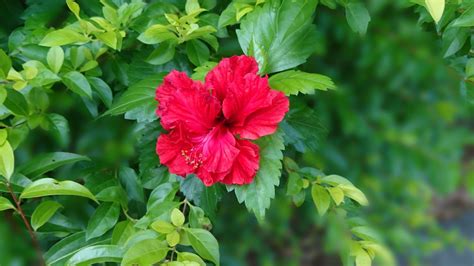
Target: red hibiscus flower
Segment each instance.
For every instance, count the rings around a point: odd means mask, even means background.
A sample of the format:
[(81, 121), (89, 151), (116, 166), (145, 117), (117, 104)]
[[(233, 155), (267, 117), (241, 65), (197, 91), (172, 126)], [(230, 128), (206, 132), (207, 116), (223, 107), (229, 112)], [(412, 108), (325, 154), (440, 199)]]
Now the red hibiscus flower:
[(289, 99), (281, 92), (272, 90), (269, 86), (267, 77), (261, 77), (257, 74), (258, 66), (254, 58), (246, 56), (234, 56), (222, 60), (216, 67), (207, 74), (204, 83), (190, 79), (185, 73), (176, 71), (170, 72), (156, 91), (156, 99), (159, 103), (157, 114), (161, 119), (161, 125), (170, 133), (160, 135), (157, 142), (156, 150), (161, 163), (169, 167), (171, 173), (183, 176), (194, 172), (207, 187), (217, 182), (228, 184), (246, 184), (251, 183), (259, 167), (259, 147), (250, 141), (274, 133), (289, 108)]

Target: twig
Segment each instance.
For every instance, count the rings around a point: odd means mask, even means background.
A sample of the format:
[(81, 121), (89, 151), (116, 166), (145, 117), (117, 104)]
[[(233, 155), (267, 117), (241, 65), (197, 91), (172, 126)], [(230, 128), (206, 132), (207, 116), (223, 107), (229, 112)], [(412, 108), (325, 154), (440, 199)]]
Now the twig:
[(39, 265), (44, 266), (46, 265), (43, 257), (40, 245), (32, 228), (21, 207), (20, 201), (17, 198), (12, 188), (10, 183), (8, 181), (7, 186), (9, 191), (15, 203), (17, 212), (19, 213), (26, 227), (31, 238), (32, 242), (37, 254)]

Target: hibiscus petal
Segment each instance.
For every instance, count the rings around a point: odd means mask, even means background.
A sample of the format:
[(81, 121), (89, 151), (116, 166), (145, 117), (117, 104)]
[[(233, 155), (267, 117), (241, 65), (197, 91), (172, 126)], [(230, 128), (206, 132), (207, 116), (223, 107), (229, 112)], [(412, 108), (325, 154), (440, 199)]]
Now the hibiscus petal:
[(227, 94), (223, 102), (223, 113), (231, 127), (231, 131), (235, 134), (239, 134), (241, 138), (250, 139), (256, 139), (260, 137), (274, 133), (277, 129), (278, 123), (282, 121), (289, 108), (289, 99), (281, 92), (270, 89), (267, 77), (263, 77), (247, 75), (241, 84), (232, 87), (232, 92)]
[(252, 74), (257, 75), (258, 69), (258, 65), (255, 59), (252, 57), (242, 55), (240, 56), (234, 56), (221, 60), (219, 64), (206, 75), (205, 82), (205, 86), (212, 89), (213, 94), (221, 101), (225, 98), (230, 84), (241, 82), (242, 79), (248, 74)]
[(200, 151), (202, 154), (203, 161), (202, 166), (206, 171), (213, 173), (225, 173), (231, 168), (234, 161), (239, 152), (238, 148), (235, 147), (236, 143), (236, 139), (228, 129), (222, 125), (218, 125), (210, 133), (204, 136), (193, 138), (193, 143), (199, 143)]
[(248, 184), (252, 182), (259, 168), (259, 146), (247, 140), (238, 140), (237, 146), (240, 151), (234, 162), (229, 174), (226, 175), (222, 181), (222, 183), (229, 184), (235, 184), (239, 185)]
[(189, 150), (192, 144), (189, 140), (188, 136), (186, 136), (182, 126), (178, 126), (178, 127), (174, 129), (168, 134), (161, 134), (158, 139), (156, 147), (156, 153), (158, 154), (159, 158), (161, 164), (168, 166), (170, 172), (181, 176), (185, 176), (188, 174), (193, 172), (196, 169), (186, 161), (186, 157), (182, 155), (184, 151)]
[(162, 85), (157, 88), (156, 95), (156, 99), (159, 103), (157, 114), (161, 119), (162, 126), (167, 130), (175, 128), (177, 124), (184, 123), (189, 130), (195, 133), (207, 133), (213, 126), (221, 108), (219, 101), (206, 90), (200, 82), (191, 80), (184, 72), (172, 71), (165, 77)]

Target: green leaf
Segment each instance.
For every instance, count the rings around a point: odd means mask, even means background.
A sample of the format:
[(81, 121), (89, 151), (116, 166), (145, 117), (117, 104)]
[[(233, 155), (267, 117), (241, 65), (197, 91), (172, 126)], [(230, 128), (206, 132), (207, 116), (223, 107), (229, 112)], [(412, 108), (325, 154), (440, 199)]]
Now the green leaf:
[(157, 44), (166, 41), (171, 41), (176, 42), (177, 40), (177, 36), (165, 26), (163, 25), (157, 24), (150, 27), (138, 37), (138, 40), (146, 44)]
[(52, 113), (53, 114), (48, 114), (47, 116), (52, 126), (50, 128), (54, 136), (62, 147), (66, 146), (69, 142), (69, 134), (70, 132), (68, 120), (62, 116), (61, 115)]
[(137, 232), (137, 230), (134, 226), (134, 223), (128, 220), (124, 221), (118, 222), (114, 229), (112, 236), (111, 243), (112, 244), (120, 246), (124, 246), (127, 241)]
[(2, 211), (10, 209), (15, 209), (15, 208), (8, 199), (4, 197), (0, 197), (0, 211)]
[(467, 40), (470, 36), (470, 29), (465, 27), (456, 27), (448, 26), (445, 30), (442, 36), (443, 52), (445, 58), (453, 55), (457, 52), (463, 47)]
[(352, 233), (361, 239), (365, 240), (369, 240), (377, 242), (381, 242), (382, 240), (379, 234), (371, 228), (366, 226), (358, 226), (351, 228)]
[(250, 55), (255, 57), (259, 64), (261, 74), (266, 74), (281, 71), (295, 67), (305, 62), (315, 49), (316, 36), (315, 27), (312, 23), (313, 15), (317, 2), (316, 0), (299, 1), (285, 0), (267, 0), (263, 6), (259, 6), (242, 20), (240, 30), (237, 30), (237, 34), (240, 45), (245, 54)]
[(101, 100), (106, 106), (107, 108), (111, 108), (113, 96), (111, 88), (102, 79), (95, 77), (87, 77), (87, 79), (90, 84)]
[(219, 18), (218, 23), (218, 28), (222, 28), (228, 26), (228, 25), (232, 25), (237, 23), (236, 14), (236, 8), (234, 7), (234, 3), (230, 3), (222, 12)]
[(47, 56), (47, 62), (50, 68), (54, 73), (58, 73), (60, 70), (63, 64), (64, 60), (64, 52), (62, 48), (58, 46), (54, 46), (49, 49)]
[(199, 80), (204, 81), (205, 77), (209, 71), (213, 69), (217, 64), (216, 62), (206, 61), (208, 62), (206, 62), (199, 66), (194, 69), (194, 73), (192, 74), (191, 78), (195, 80)]
[(445, 6), (445, 0), (425, 0), (425, 4), (428, 11), (435, 22), (438, 23), (440, 20), (443, 14)]
[(65, 265), (68, 259), (77, 252), (82, 249), (86, 247), (96, 245), (103, 244), (110, 241), (110, 239), (104, 238), (100, 238), (92, 239), (86, 242), (85, 236), (85, 232), (79, 232), (62, 239), (51, 247), (44, 255), (45, 260), (47, 265), (52, 266), (61, 266)]
[(178, 209), (176, 208), (172, 210), (171, 215), (171, 222), (172, 222), (174, 226), (179, 227), (183, 225), (185, 221), (185, 219), (184, 214)]
[(0, 174), (8, 180), (10, 180), (11, 177), (14, 171), (14, 164), (15, 162), (14, 153), (9, 141), (5, 141), (1, 146), (0, 144)]
[(131, 265), (151, 265), (155, 264), (159, 262), (165, 258), (168, 252), (168, 248), (167, 243), (157, 239), (146, 239), (136, 243), (127, 250), (123, 257), (122, 265), (126, 266)]
[(175, 50), (176, 44), (172, 42), (164, 42), (159, 44), (157, 48), (152, 52), (146, 60), (149, 63), (155, 65), (161, 65), (166, 63), (173, 59), (173, 58), (175, 54)]
[(122, 187), (118, 186), (113, 186), (105, 188), (98, 193), (96, 195), (97, 200), (107, 202), (113, 202), (121, 204), (122, 207), (126, 209), (128, 204), (127, 200), (127, 196), (125, 192)]
[(284, 145), (282, 135), (279, 131), (275, 134), (261, 138), (257, 142), (260, 148), (260, 166), (256, 176), (251, 184), (231, 187), (235, 190), (237, 198), (240, 203), (245, 202), (247, 209), (253, 212), (259, 220), (264, 220), (266, 209), (270, 207), (271, 199), (273, 199), (275, 195), (275, 186), (279, 186), (281, 173), (283, 153)]
[(96, 210), (92, 217), (90, 219), (86, 231), (86, 238), (87, 240), (98, 237), (103, 235), (112, 228), (114, 227), (118, 220), (120, 213), (120, 205), (116, 203), (102, 203)]
[(354, 186), (349, 180), (341, 176), (335, 175), (329, 175), (321, 178), (321, 181), (332, 186), (345, 185), (350, 186)]
[(69, 180), (65, 181), (58, 181), (54, 179), (50, 178), (43, 178), (35, 181), (24, 189), (24, 190), (19, 197), (23, 199), (57, 195), (67, 195), (85, 197), (96, 201), (95, 197), (92, 194), (87, 188), (78, 183)]
[(87, 97), (92, 100), (92, 92), (91, 87), (85, 76), (79, 72), (75, 71), (71, 71), (64, 75), (62, 79), (65, 85), (71, 90), (81, 96)]
[(367, 28), (369, 23), (371, 19), (368, 11), (363, 3), (357, 2), (350, 2), (345, 6), (346, 14), (346, 18), (349, 25), (354, 32), (357, 32), (364, 36), (367, 31)]
[(202, 41), (193, 39), (195, 40), (191, 40), (186, 43), (186, 53), (189, 59), (195, 66), (199, 66), (203, 64), (209, 59), (210, 53), (209, 48)]
[(64, 28), (59, 30), (53, 31), (49, 33), (44, 37), (40, 43), (41, 46), (44, 46), (51, 47), (64, 45), (76, 43), (81, 43), (88, 42), (89, 38), (73, 30), (68, 28)]
[(345, 195), (350, 198), (356, 201), (361, 205), (365, 206), (369, 204), (367, 199), (363, 192), (361, 191), (357, 188), (352, 185), (340, 185), (339, 187), (343, 190)]
[(302, 153), (309, 151), (317, 152), (322, 142), (325, 138), (327, 134), (327, 129), (323, 126), (314, 110), (307, 107), (300, 108), (300, 107), (292, 105), (284, 120), (280, 125), (281, 128), (285, 134), (285, 142), (293, 145), (296, 150)]
[(199, 10), (200, 8), (200, 6), (198, 0), (186, 0), (185, 8), (186, 14), (192, 14), (194, 12)]
[(111, 262), (120, 263), (124, 252), (123, 249), (115, 245), (97, 245), (93, 246), (87, 247), (74, 254), (68, 261), (66, 265), (83, 266), (91, 265), (100, 263)]
[(4, 102), (5, 107), (7, 108), (13, 113), (17, 115), (24, 116), (28, 116), (29, 114), (29, 107), (24, 95), (21, 93), (13, 89), (6, 89), (7, 93), (7, 96)]
[(217, 241), (213, 235), (208, 231), (203, 229), (191, 228), (186, 228), (185, 230), (191, 244), (193, 248), (201, 257), (210, 261), (216, 264), (216, 265), (220, 265), (219, 245)]
[(164, 234), (168, 234), (174, 231), (175, 231), (175, 227), (170, 223), (165, 221), (159, 220), (154, 222), (150, 225), (151, 228), (159, 233)]
[(274, 75), (269, 79), (269, 83), (271, 88), (284, 92), (287, 95), (297, 95), (298, 93), (307, 94), (313, 94), (315, 89), (322, 90), (335, 89), (336, 87), (332, 80), (328, 77), (323, 75), (313, 73), (309, 73), (293, 70), (282, 72)]
[(35, 231), (42, 226), (48, 222), (53, 216), (62, 206), (62, 205), (57, 202), (53, 201), (44, 201), (35, 209), (32, 215), (31, 220), (31, 225)]
[(179, 187), (177, 183), (172, 183), (168, 182), (160, 185), (155, 188), (150, 194), (147, 204), (147, 209), (151, 209), (152, 208), (157, 204), (161, 203), (165, 201), (171, 201), (175, 197), (177, 190), (178, 192)]
[(166, 235), (166, 240), (169, 246), (172, 247), (176, 246), (180, 241), (180, 234), (175, 230), (172, 231), (172, 232)]
[(325, 188), (317, 184), (313, 184), (311, 191), (312, 197), (315, 205), (316, 205), (318, 212), (321, 216), (325, 214), (328, 209), (330, 205), (330, 197), (328, 193), (325, 189)]
[(60, 152), (56, 152), (52, 153), (48, 153), (40, 155), (30, 160), (17, 169), (21, 173), (33, 179), (66, 164), (70, 164), (86, 160), (90, 160), (88, 157), (72, 153)]
[(326, 189), (330, 192), (329, 193), (336, 204), (338, 206), (344, 199), (344, 192), (341, 188), (337, 187), (329, 187)]
[(195, 254), (187, 252), (179, 252), (177, 258), (178, 261), (181, 262), (187, 261), (190, 262), (194, 262), (198, 263), (199, 266), (206, 266), (206, 264), (200, 257)]
[(156, 87), (162, 82), (165, 73), (161, 73), (149, 78), (141, 81), (135, 84), (126, 90), (124, 94), (119, 98), (105, 114), (108, 115), (118, 115), (132, 110), (136, 108), (144, 108), (144, 106), (148, 106), (152, 105), (156, 107), (155, 94)]
[[(7, 54), (1, 49), (0, 50), (0, 79), (5, 78), (8, 74), (12, 66), (12, 64), (11, 60)], [(3, 71), (3, 77), (1, 74)]]
[(372, 262), (371, 259), (369, 255), (365, 250), (361, 248), (358, 252), (357, 251), (355, 262), (356, 260), (356, 266), (371, 266)]

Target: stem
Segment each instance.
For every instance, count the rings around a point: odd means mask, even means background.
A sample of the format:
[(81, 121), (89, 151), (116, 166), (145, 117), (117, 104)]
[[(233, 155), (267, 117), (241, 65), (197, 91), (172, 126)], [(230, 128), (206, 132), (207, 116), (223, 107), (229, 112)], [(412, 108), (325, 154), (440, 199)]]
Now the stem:
[(21, 207), (20, 201), (17, 198), (9, 182), (8, 181), (7, 186), (9, 191), (15, 203), (17, 208), (16, 209), (17, 211), (20, 215), (25, 225), (32, 240), (32, 242), (37, 254), (39, 265), (43, 266), (46, 265), (43, 257), (40, 245), (32, 228)]

